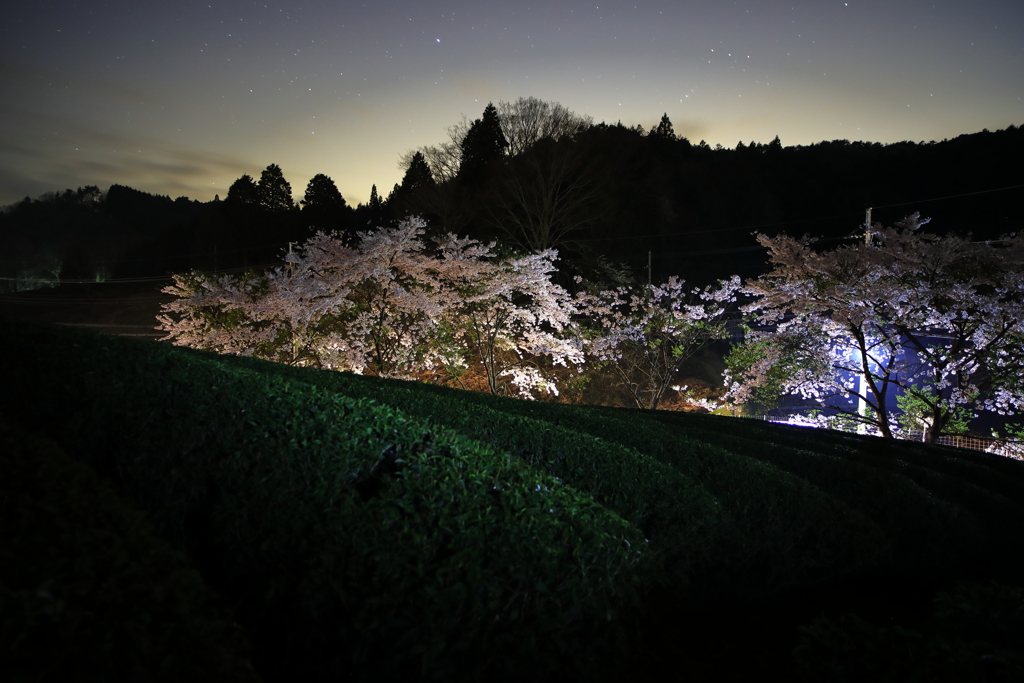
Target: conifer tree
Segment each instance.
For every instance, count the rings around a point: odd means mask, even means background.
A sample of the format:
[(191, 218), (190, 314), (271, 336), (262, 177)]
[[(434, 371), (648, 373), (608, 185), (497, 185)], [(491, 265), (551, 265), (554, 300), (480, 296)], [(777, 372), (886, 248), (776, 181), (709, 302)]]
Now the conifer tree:
[(413, 154), (408, 167), (401, 183), (401, 189), (404, 191), (411, 191), (419, 187), (433, 184), (433, 179), (430, 167), (427, 165), (424, 155), (418, 151)]
[(254, 206), (260, 204), (260, 195), (256, 184), (251, 176), (245, 174), (236, 180), (230, 187), (226, 199), (227, 202), (238, 205), (250, 205)]
[(493, 104), (489, 103), (485, 109), (481, 119), (476, 119), (471, 125), (466, 135), (461, 142), (461, 162), (459, 172), (460, 178), (474, 180), (478, 179), (489, 164), (502, 157), (509, 145), (502, 131), (498, 114)]
[(301, 203), (304, 209), (341, 209), (347, 206), (345, 201), (333, 180), (325, 174), (317, 174), (308, 183), (304, 197)]
[(380, 212), (382, 208), (382, 204), (377, 191), (376, 185), (374, 184), (371, 190), (371, 195), (368, 204), (368, 208), (373, 212)]
[(291, 209), (294, 205), (291, 187), (283, 175), (281, 168), (276, 164), (271, 164), (261, 173), (261, 177), (257, 187), (260, 203), (263, 207), (272, 211), (276, 210)]
[(330, 177), (324, 174), (317, 174), (308, 183), (302, 203), (302, 224), (311, 230), (333, 230), (344, 229), (351, 211), (334, 182)]
[(664, 113), (658, 125), (652, 129), (649, 135), (656, 138), (667, 140), (676, 140), (676, 135), (671, 122), (666, 112)]

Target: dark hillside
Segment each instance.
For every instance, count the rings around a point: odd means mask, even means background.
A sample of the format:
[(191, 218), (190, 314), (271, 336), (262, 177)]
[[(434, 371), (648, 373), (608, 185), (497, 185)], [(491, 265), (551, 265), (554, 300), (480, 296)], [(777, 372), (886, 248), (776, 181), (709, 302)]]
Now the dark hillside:
[(1020, 573), (1024, 566), (1024, 464), (984, 454), (715, 416), (580, 407), (504, 399), (430, 385), (312, 370), (73, 330), (0, 321), (2, 392), (0, 413), (26, 433), (40, 435), (113, 482), (120, 495), (146, 511), (157, 532), (218, 592), (254, 647), (252, 662), (264, 680), (330, 680), (351, 675), (362, 680), (619, 680), (716, 680), (773, 673), (813, 680), (1007, 680), (1023, 672)]
[[(316, 203), (277, 210), (233, 200), (205, 202), (149, 194), (116, 184), (104, 192), (93, 186), (27, 198), (0, 211), (0, 291), (27, 287), (26, 282), (160, 276), (195, 268), (210, 271), (264, 267), (278, 261), (290, 242), (306, 240), (316, 229), (337, 229), (347, 234), (415, 214), (425, 216), (434, 231), (498, 240), (527, 250), (559, 248), (563, 270), (599, 278), (602, 260), (627, 264), (637, 278), (646, 279), (649, 252), (655, 282), (674, 275), (699, 284), (736, 274), (753, 278), (765, 267), (765, 252), (755, 242), (752, 232), (816, 235), (833, 245), (859, 233), (867, 206), (874, 207), (873, 220), (889, 226), (915, 210), (932, 219), (929, 232), (970, 234), (987, 240), (1024, 228), (1024, 128), (977, 132), (942, 141), (905, 141), (891, 144), (838, 140), (785, 148), (781, 141), (740, 143), (731, 150), (617, 125), (598, 124), (559, 141), (543, 140), (512, 157), (500, 157), (487, 167), (446, 180), (427, 179), (354, 211), (341, 200), (333, 213)], [(541, 232), (526, 234), (538, 221), (551, 223)]]
[[(932, 219), (930, 231), (969, 233), (985, 240), (1024, 228), (1024, 171), (1018, 161), (1024, 151), (1024, 131), (1018, 127), (962, 135), (950, 140), (884, 144), (844, 140), (823, 141), (812, 145), (783, 147), (782, 141), (740, 143), (732, 150), (617, 125), (598, 124), (570, 138), (543, 142), (543, 153), (529, 150), (491, 165), (472, 186), (462, 187), (456, 178), (384, 207), (393, 220), (412, 213), (425, 215), (438, 229), (519, 242), (524, 248), (556, 247), (583, 271), (599, 256), (628, 263), (638, 277), (645, 276), (650, 251), (654, 281), (676, 275), (701, 283), (737, 274), (751, 278), (764, 268), (765, 258), (750, 233), (814, 235), (837, 241), (859, 232), (867, 206), (875, 207), (873, 221), (889, 225), (916, 211)], [(565, 212), (551, 225), (567, 229), (563, 237), (542, 243), (522, 230), (528, 217), (541, 222), (550, 209), (540, 198)], [(438, 207), (461, 206), (458, 222)]]

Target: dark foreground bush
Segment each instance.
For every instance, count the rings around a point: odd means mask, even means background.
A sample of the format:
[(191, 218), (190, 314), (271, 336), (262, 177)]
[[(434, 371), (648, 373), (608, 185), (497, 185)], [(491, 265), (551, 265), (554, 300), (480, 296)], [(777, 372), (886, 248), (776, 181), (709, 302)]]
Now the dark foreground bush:
[(248, 658), (250, 648), (239, 626), (225, 618), (215, 596), (195, 570), (188, 567), (166, 542), (156, 537), (144, 515), (114, 494), (88, 467), (68, 457), (50, 441), (26, 436), (0, 419), (0, 567), (0, 679), (7, 681), (155, 681), (171, 683), (188, 680), (259, 681)]
[(965, 583), (948, 592), (940, 593), (933, 602), (932, 615), (918, 624), (878, 626), (854, 614), (846, 614), (836, 619), (822, 616), (801, 629), (801, 641), (794, 653), (798, 671), (806, 681), (842, 683), (861, 681), (929, 681), (950, 683), (1024, 680), (1024, 588), (994, 584)]
[(859, 511), (834, 498), (804, 480), (754, 458), (694, 439), (666, 427), (639, 410), (607, 410), (540, 403), (346, 374), (290, 368), (242, 358), (248, 366), (350, 395), (368, 396), (513, 452), (594, 496), (642, 528), (665, 563), (661, 581), (705, 601), (748, 598), (783, 590), (806, 581), (840, 580), (884, 568), (890, 556), (890, 545), (883, 531)]
[[(0, 324), (0, 374), (16, 391), (0, 392), (0, 406), (28, 427), (50, 433), (66, 450), (115, 480), (121, 492), (146, 508), (161, 534), (189, 557), (226, 601), (254, 644), (254, 665), (269, 680), (394, 679), (613, 678), (611, 663), (623, 662), (629, 675), (663, 681), (665, 672), (715, 678), (786, 671), (799, 627), (823, 611), (842, 615), (871, 598), (867, 623), (887, 623), (894, 612), (919, 613), (927, 598), (959, 578), (1003, 578), (1020, 571), (1024, 490), (1021, 466), (866, 437), (786, 428), (727, 418), (532, 403), (406, 382), (311, 370), (122, 339)], [(877, 588), (902, 587), (877, 600)]]
[[(995, 567), (1022, 566), (1024, 559), (1024, 464), (1007, 458), (952, 448), (710, 415), (573, 406), (503, 399), (483, 394), (469, 394), (465, 401), (575, 430), (635, 449), (679, 469), (717, 498), (730, 531), (716, 541), (709, 573), (734, 595), (746, 584), (755, 595), (806, 582), (883, 572), (908, 576), (938, 584), (980, 567), (983, 574)], [(813, 503), (823, 495), (831, 504)], [(756, 572), (767, 561), (770, 570)]]
[(697, 569), (708, 564), (726, 524), (718, 501), (690, 476), (641, 451), (566, 424), (554, 424), (501, 408), (529, 402), (513, 399), (500, 399), (490, 404), (478, 401), (478, 394), (416, 383), (287, 366), (255, 359), (233, 358), (232, 363), (283, 381), (304, 383), (346, 396), (364, 398), (390, 406), (520, 458), (531, 465), (586, 494), (632, 523), (643, 533), (660, 564), (659, 582), (684, 590)]
[(229, 603), (256, 647), (254, 663), (269, 678), (322, 680), (353, 675), (367, 680), (540, 678), (561, 671), (581, 672), (613, 662), (621, 634), (631, 631), (620, 615), (635, 604), (653, 569), (642, 533), (592, 499), (513, 457), (366, 400), (355, 400), (302, 383), (289, 383), (239, 367), (209, 354), (88, 334), (0, 329), (5, 342), (3, 374), (22, 388), (15, 402), (7, 394), (4, 407), (38, 429), (48, 429), (69, 451), (116, 479), (122, 492), (150, 512), (161, 533), (185, 552)]

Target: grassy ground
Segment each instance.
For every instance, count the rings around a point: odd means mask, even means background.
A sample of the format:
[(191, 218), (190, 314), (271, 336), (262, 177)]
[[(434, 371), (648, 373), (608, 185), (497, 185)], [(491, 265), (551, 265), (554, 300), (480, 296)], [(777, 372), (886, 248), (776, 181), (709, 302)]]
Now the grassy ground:
[(0, 410), (23, 431), (46, 438), (114, 483), (119, 493), (147, 512), (155, 528), (224, 600), (254, 646), (253, 664), (266, 681), (295, 676), (327, 681), (350, 674), (367, 679), (594, 679), (603, 673), (649, 680), (708, 680), (771, 673), (816, 680), (1000, 680), (1021, 672), (1024, 613), (1019, 576), (1024, 564), (1024, 464), (981, 453), (721, 417), (526, 402), (420, 384), (296, 368), (60, 328), (0, 321), (0, 372), (8, 380)]

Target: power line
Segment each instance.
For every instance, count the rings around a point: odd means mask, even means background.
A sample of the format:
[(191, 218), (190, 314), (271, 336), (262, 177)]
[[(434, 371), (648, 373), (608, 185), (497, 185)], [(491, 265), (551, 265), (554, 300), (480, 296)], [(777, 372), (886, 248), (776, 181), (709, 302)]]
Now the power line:
[(850, 217), (855, 214), (851, 212), (825, 217), (819, 217), (780, 222), (731, 227), (716, 228), (699, 230), (692, 230), (684, 232), (668, 234), (637, 235), (583, 239), (575, 240), (580, 242), (611, 241), (634, 239), (663, 238), (685, 237), (696, 234), (717, 233), (741, 230), (752, 230), (760, 228), (773, 227)]
[[(697, 234), (716, 233), (744, 230), (754, 230), (762, 228), (782, 226), (852, 217), (857, 214), (849, 212), (827, 216), (821, 216), (798, 220), (730, 227), (695, 230), (670, 234), (635, 235), (584, 239), (574, 240), (579, 242), (612, 241), (638, 239), (684, 237)], [(1015, 189), (1024, 188), (1024, 184), (978, 191), (891, 204), (874, 206), (875, 209), (880, 209), (928, 203), (969, 196), (998, 192)]]
[(872, 207), (874, 208), (887, 208), (932, 202), (955, 198), (991, 193), (1009, 190), (1013, 189), (1024, 188), (1024, 184), (1017, 185), (1000, 188), (950, 195), (928, 199)]

